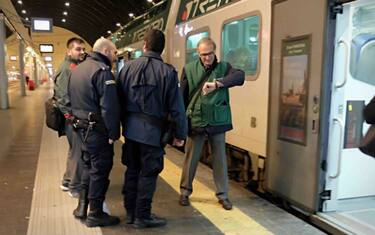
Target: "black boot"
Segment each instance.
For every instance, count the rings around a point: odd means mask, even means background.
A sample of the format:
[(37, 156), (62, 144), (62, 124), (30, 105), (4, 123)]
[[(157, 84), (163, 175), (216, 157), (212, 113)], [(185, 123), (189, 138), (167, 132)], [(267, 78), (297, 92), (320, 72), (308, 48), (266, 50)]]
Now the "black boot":
[(87, 227), (108, 226), (115, 225), (119, 223), (120, 221), (118, 217), (108, 215), (108, 214), (103, 211), (103, 201), (99, 200), (90, 200), (89, 205), (90, 203), (90, 210), (88, 215), (86, 219), (86, 225)]
[(87, 211), (89, 202), (87, 197), (88, 195), (88, 190), (86, 189), (81, 189), (79, 195), (78, 205), (76, 209), (73, 212), (74, 217), (78, 219), (85, 219), (87, 216)]
[(135, 218), (133, 225), (136, 228), (144, 228), (159, 227), (164, 226), (167, 224), (167, 220), (163, 218), (157, 216), (153, 214), (152, 214), (147, 218)]

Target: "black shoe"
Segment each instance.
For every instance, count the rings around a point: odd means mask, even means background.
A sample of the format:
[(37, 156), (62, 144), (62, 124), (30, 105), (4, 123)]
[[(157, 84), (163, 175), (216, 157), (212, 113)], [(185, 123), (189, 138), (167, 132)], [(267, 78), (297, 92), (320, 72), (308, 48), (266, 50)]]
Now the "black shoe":
[(125, 220), (126, 224), (133, 224), (135, 219), (134, 213), (129, 213), (127, 212)]
[(116, 225), (120, 223), (120, 219), (117, 217), (106, 214), (108, 213), (102, 212), (100, 215), (90, 214), (87, 217), (85, 223), (87, 227), (99, 227)]
[(167, 223), (166, 219), (155, 216), (157, 215), (152, 215), (148, 218), (135, 218), (133, 225), (136, 228), (145, 228), (158, 227), (165, 226)]
[(225, 210), (231, 210), (232, 208), (232, 203), (228, 200), (230, 199), (220, 199), (219, 202)]
[(118, 224), (120, 221), (118, 217), (108, 215), (108, 214), (103, 211), (103, 201), (101, 200), (90, 200), (89, 203), (90, 207), (90, 211), (87, 217), (85, 222), (87, 227), (95, 227), (100, 226), (98, 227), (105, 226), (109, 226)]
[(183, 206), (188, 206), (190, 205), (189, 198), (189, 197), (184, 195), (180, 195), (179, 202), (180, 205)]
[(87, 189), (81, 189), (80, 193), (79, 194), (78, 206), (77, 207), (73, 212), (74, 217), (78, 219), (85, 219), (87, 216), (87, 211), (89, 202), (87, 197), (88, 191)]

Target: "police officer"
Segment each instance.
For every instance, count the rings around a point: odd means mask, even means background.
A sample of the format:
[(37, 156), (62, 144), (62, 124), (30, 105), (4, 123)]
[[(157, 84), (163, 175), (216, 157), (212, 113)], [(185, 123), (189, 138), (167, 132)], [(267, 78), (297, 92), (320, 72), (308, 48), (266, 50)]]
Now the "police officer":
[(164, 226), (167, 220), (151, 214), (151, 204), (156, 185), (158, 175), (163, 169), (163, 163), (164, 147), (161, 141), (163, 135), (163, 125), (168, 114), (176, 125), (173, 144), (177, 146), (183, 146), (187, 133), (187, 124), (182, 97), (180, 93), (177, 73), (173, 67), (164, 63), (160, 55), (164, 49), (165, 39), (163, 32), (152, 29), (146, 33), (144, 40), (143, 54), (140, 58), (126, 63), (119, 76), (119, 93), (122, 116), (121, 120), (125, 142), (123, 146), (122, 161), (127, 167), (123, 189), (124, 201), (124, 206), (127, 212), (126, 223), (133, 224), (137, 228)]
[(83, 158), (86, 164), (85, 169), (83, 173), (79, 203), (77, 208), (73, 213), (76, 218), (85, 219), (89, 203), (90, 209), (86, 219), (86, 225), (89, 227), (114, 225), (119, 223), (119, 219), (104, 212), (103, 211), (103, 204), (109, 184), (109, 175), (112, 168), (114, 151), (113, 146), (114, 141), (118, 139), (120, 135), (119, 108), (117, 92), (114, 78), (111, 69), (112, 64), (116, 59), (116, 55), (117, 51), (115, 45), (110, 41), (104, 38), (100, 38), (95, 43), (93, 47), (93, 53), (73, 71), (70, 81), (69, 88), (72, 112), (75, 118), (74, 125), (80, 134), (81, 139), (83, 143)]
[(72, 149), (74, 136), (73, 135), (73, 130), (71, 124), (71, 118), (72, 118), (70, 106), (70, 101), (68, 95), (68, 85), (71, 72), (84, 59), (85, 49), (84, 40), (74, 37), (68, 40), (66, 45), (67, 47), (67, 54), (64, 60), (61, 64), (55, 76), (54, 96), (57, 100), (57, 104), (59, 109), (66, 119), (64, 129), (59, 132), (59, 136), (65, 133), (68, 140), (69, 146), (66, 169), (60, 188), (64, 191), (69, 191), (70, 196), (78, 197), (78, 194), (82, 169), (78, 163), (79, 153), (77, 157), (76, 151)]
[(214, 179), (217, 190), (216, 195), (224, 209), (228, 210), (232, 209), (232, 204), (228, 197), (228, 187), (227, 164), (225, 149), (225, 132), (232, 129), (231, 115), (229, 99), (229, 92), (228, 88), (244, 84), (245, 74), (242, 70), (234, 69), (229, 63), (221, 61), (219, 63), (215, 55), (216, 45), (212, 38), (207, 37), (201, 39), (198, 43), (198, 49), (199, 59), (186, 65), (182, 73), (181, 84), (181, 89), (183, 94), (188, 116), (191, 124), (185, 152), (186, 156), (181, 179), (180, 188), (181, 193), (179, 203), (183, 206), (189, 206), (189, 197), (193, 192), (192, 184), (200, 157), (205, 137), (208, 137), (213, 153), (213, 167)]

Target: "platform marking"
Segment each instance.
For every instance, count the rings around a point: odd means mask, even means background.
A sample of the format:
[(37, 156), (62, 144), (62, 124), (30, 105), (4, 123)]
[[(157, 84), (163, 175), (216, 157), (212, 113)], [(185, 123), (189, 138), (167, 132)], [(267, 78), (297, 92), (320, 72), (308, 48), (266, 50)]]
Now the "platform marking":
[[(233, 235), (248, 234), (255, 234), (260, 235), (273, 234), (250, 217), (234, 206), (232, 210), (228, 211), (223, 209), (219, 203), (218, 203), (213, 191), (202, 183), (195, 179), (193, 183), (194, 193), (190, 198), (191, 205), (216, 226), (219, 230), (225, 234)], [(176, 192), (180, 193), (179, 188), (181, 170), (182, 169), (166, 158), (164, 158), (164, 169), (160, 175)]]

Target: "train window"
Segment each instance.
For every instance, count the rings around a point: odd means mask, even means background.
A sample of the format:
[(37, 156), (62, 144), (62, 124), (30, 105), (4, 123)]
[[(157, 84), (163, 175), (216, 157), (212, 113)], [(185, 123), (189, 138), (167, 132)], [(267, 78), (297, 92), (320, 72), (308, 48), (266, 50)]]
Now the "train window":
[(373, 75), (375, 72), (375, 68), (373, 65), (373, 58), (375, 58), (375, 3), (370, 5), (356, 8), (353, 15), (353, 38), (351, 43), (350, 64), (350, 72), (353, 78), (360, 81), (367, 83), (371, 85), (375, 85), (375, 79)]
[(186, 62), (188, 63), (192, 61), (197, 60), (199, 57), (197, 51), (197, 45), (200, 39), (205, 38), (203, 37), (208, 37), (209, 35), (208, 31), (203, 31), (205, 32), (201, 32), (189, 35), (187, 38), (186, 43)]
[(222, 41), (221, 54), (224, 61), (228, 62), (235, 68), (245, 71), (246, 76), (256, 76), (258, 68), (259, 42), (260, 16), (252, 16), (246, 18), (234, 20), (225, 24), (222, 31)]

